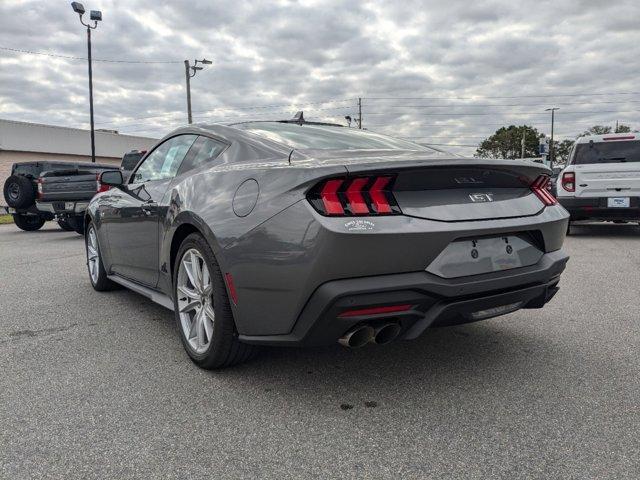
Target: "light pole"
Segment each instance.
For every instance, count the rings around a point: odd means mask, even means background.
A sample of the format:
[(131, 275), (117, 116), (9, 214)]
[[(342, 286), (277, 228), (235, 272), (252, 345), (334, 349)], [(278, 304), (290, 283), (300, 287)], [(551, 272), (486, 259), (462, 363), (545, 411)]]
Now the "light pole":
[[(88, 54), (88, 65), (89, 87), (90, 113), (91, 143), (91, 159), (94, 164), (95, 162), (95, 142), (94, 121), (93, 98), (92, 73), (91, 39), (91, 30), (97, 28), (97, 23), (102, 20), (102, 15), (101, 11), (93, 10), (90, 11), (90, 23), (84, 23), (82, 17), (85, 12), (84, 6), (78, 2), (72, 2), (71, 5), (74, 11), (79, 14), (79, 18), (82, 25), (86, 26), (87, 30)], [(93, 26), (91, 26), (91, 21), (93, 21)]]
[(191, 93), (190, 90), (190, 79), (195, 76), (198, 70), (202, 70), (204, 68), (198, 66), (198, 63), (208, 65), (213, 63), (210, 60), (204, 59), (202, 60), (194, 60), (194, 64), (190, 66), (190, 62), (187, 60), (184, 61), (185, 69), (186, 88), (187, 94), (187, 101), (188, 123), (192, 125)]
[(547, 111), (551, 111), (551, 142), (549, 152), (549, 168), (553, 168), (555, 150), (554, 147), (554, 117), (555, 111), (559, 109), (559, 107), (553, 107), (544, 110)]

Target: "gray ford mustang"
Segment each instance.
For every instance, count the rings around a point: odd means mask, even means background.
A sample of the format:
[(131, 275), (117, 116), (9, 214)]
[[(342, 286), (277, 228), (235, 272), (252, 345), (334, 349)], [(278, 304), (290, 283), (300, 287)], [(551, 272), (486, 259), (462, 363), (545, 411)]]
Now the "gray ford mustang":
[(554, 295), (568, 256), (561, 250), (569, 216), (548, 191), (549, 168), (525, 161), (460, 158), (407, 141), (343, 126), (306, 121), (300, 116), (296, 120), (242, 123), (231, 125), (195, 125), (172, 131), (142, 158), (126, 182), (119, 171), (103, 172), (100, 181), (112, 188), (92, 198), (85, 218), (87, 263), (91, 284), (99, 292), (123, 285), (173, 310), (184, 347), (194, 362), (204, 368), (220, 368), (248, 359), (257, 345), (325, 345), (337, 342), (348, 347), (416, 338), (428, 328), (476, 321), (527, 308), (542, 308)]

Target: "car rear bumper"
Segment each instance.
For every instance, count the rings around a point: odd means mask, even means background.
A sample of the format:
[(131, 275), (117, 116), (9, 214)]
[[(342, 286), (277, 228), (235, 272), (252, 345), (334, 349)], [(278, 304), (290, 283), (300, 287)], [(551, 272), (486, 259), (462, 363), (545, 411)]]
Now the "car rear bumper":
[(89, 201), (54, 201), (52, 202), (36, 202), (36, 206), (39, 211), (59, 215), (80, 215), (85, 211), (88, 205)]
[[(570, 213), (571, 221), (586, 220), (640, 220), (640, 197), (629, 197), (629, 207), (615, 208), (607, 207), (608, 197), (579, 198), (569, 197), (559, 197), (557, 201)], [(625, 197), (622, 193), (620, 196)]]
[[(240, 340), (251, 344), (316, 346), (334, 344), (340, 337), (358, 325), (367, 324), (373, 326), (392, 320), (400, 323), (402, 328), (399, 338), (410, 339), (418, 337), (426, 328), (473, 322), (510, 312), (522, 308), (540, 308), (555, 295), (560, 276), (569, 258), (561, 249), (543, 255), (539, 262), (531, 266), (479, 275), (447, 279), (425, 272), (406, 273), (330, 281), (320, 286), (309, 299), (289, 335), (239, 336)], [(339, 317), (346, 311), (388, 305), (411, 305), (410, 309), (400, 313)]]

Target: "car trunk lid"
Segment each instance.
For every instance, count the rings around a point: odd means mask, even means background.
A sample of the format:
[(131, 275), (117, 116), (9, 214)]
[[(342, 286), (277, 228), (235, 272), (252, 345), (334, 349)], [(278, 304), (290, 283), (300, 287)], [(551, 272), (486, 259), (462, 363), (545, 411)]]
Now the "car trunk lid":
[[(392, 175), (394, 179), (392, 190), (399, 207), (404, 215), (434, 220), (451, 222), (510, 218), (535, 215), (546, 206), (532, 190), (531, 186), (539, 176), (551, 174), (548, 168), (528, 161), (457, 158), (441, 155), (428, 156), (423, 152), (392, 152), (332, 151), (332, 155), (314, 152), (313, 160), (324, 166), (335, 163), (343, 164), (349, 177), (380, 175)], [(312, 161), (298, 157), (300, 163)]]

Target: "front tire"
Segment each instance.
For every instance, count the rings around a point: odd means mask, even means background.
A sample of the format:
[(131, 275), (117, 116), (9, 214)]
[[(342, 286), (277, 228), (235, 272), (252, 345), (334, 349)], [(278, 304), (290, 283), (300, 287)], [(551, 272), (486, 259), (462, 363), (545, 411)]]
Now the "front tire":
[(13, 220), (17, 227), (24, 231), (35, 231), (41, 229), (45, 222), (45, 219), (36, 215), (13, 214)]
[(183, 242), (177, 254), (173, 274), (174, 309), (177, 326), (185, 349), (194, 363), (204, 369), (216, 369), (230, 366), (246, 361), (253, 355), (255, 348), (238, 340), (235, 324), (222, 273), (211, 249), (206, 241), (201, 235), (195, 233), (188, 236)]
[(109, 291), (117, 288), (117, 284), (116, 284), (107, 278), (107, 274), (103, 264), (97, 237), (97, 232), (94, 224), (89, 222), (85, 239), (85, 243), (87, 259), (87, 264), (89, 276), (92, 286), (97, 291)]

